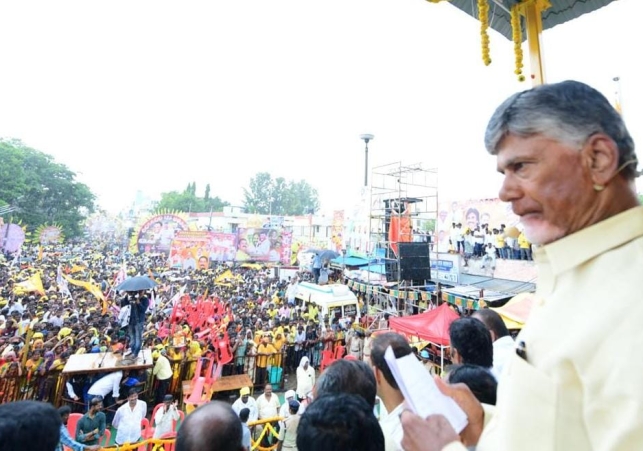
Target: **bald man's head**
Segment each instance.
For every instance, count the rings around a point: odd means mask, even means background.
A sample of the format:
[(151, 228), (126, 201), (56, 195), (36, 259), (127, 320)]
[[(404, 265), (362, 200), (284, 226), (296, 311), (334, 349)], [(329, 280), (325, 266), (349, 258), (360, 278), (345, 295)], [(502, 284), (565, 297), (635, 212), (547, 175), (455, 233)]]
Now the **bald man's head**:
[(242, 428), (241, 421), (229, 405), (225, 403), (214, 401), (200, 407), (187, 417), (178, 432), (176, 442), (176, 451), (239, 451), (243, 449), (242, 442)]

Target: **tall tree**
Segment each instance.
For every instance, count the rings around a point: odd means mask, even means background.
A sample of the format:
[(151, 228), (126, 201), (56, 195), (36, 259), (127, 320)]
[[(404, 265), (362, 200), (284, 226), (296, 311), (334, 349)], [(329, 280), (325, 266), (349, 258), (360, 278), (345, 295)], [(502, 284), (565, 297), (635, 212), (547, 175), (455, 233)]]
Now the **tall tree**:
[(66, 237), (78, 237), (82, 232), (81, 222), (95, 209), (95, 196), (86, 185), (75, 180), (76, 174), (64, 165), (54, 161), (53, 157), (28, 147), (18, 140), (0, 140), (0, 205), (9, 204), (18, 208), (12, 213), (14, 220), (18, 219), (28, 226), (33, 227), (48, 223), (56, 223), (63, 227)]
[(196, 182), (191, 182), (183, 192), (173, 191), (162, 193), (160, 201), (157, 208), (167, 210), (182, 212), (197, 212), (222, 211), (224, 206), (228, 206), (230, 204), (217, 196), (211, 197), (210, 183), (206, 185), (205, 194), (203, 198), (196, 196)]
[(288, 181), (281, 177), (273, 179), (269, 173), (261, 172), (251, 178), (248, 188), (244, 188), (244, 205), (248, 213), (284, 215), (299, 215), (314, 212), (319, 209), (318, 192), (304, 180), (296, 181)]

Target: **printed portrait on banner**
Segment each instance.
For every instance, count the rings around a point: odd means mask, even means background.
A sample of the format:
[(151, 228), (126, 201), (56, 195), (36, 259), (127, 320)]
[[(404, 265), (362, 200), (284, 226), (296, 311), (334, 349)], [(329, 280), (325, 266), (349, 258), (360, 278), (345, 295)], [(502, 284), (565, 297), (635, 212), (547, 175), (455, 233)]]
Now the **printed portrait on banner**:
[(179, 231), (187, 231), (189, 228), (187, 222), (181, 217), (175, 214), (159, 214), (151, 217), (141, 226), (137, 235), (137, 248), (140, 253), (164, 253), (169, 255), (172, 242)]

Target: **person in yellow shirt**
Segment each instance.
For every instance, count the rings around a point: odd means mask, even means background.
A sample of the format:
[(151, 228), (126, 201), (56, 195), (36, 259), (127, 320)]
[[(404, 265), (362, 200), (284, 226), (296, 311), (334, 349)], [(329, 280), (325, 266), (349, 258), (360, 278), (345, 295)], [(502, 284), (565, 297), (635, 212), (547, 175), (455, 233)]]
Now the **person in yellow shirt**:
[(269, 356), (277, 352), (273, 345), (270, 342), (268, 336), (262, 338), (261, 344), (257, 347), (256, 375), (255, 385), (262, 385), (266, 383), (268, 360), (269, 362)]
[(283, 337), (283, 333), (276, 331), (275, 334), (275, 338), (272, 343), (275, 349), (279, 354), (274, 356), (271, 362), (272, 366), (281, 367), (282, 365), (282, 357), (281, 353), (286, 340)]
[(528, 261), (532, 260), (531, 244), (527, 238), (524, 232), (521, 232), (518, 238), (518, 242), (520, 250), (520, 260), (528, 260)]
[(274, 319), (277, 314), (278, 314), (278, 310), (275, 308), (274, 304), (271, 304), (266, 312), (270, 318), (270, 319)]
[(507, 258), (507, 257), (505, 253), (505, 239), (504, 234), (500, 231), (496, 229), (493, 229), (493, 233), (495, 236), (496, 241), (495, 246), (498, 258)]
[(404, 434), (402, 445), (406, 451), (461, 450), (473, 446), (477, 451), (640, 450), (643, 443), (643, 396), (643, 365), (638, 344), (643, 343), (643, 304), (639, 299), (643, 288), (643, 210), (636, 193), (634, 179), (639, 175), (634, 144), (621, 116), (602, 94), (583, 83), (570, 81), (537, 87), (511, 96), (496, 110), (487, 127), (485, 143), (505, 178), (498, 197), (511, 204), (514, 212), (520, 217), (526, 238), (537, 246), (534, 253), (539, 272), (537, 290), (529, 319), (518, 336), (516, 351), (505, 364), (495, 410), (482, 407), (467, 388), (439, 383), (442, 391), (453, 398), (467, 414), (468, 424), (459, 437), (442, 416), (434, 415), (424, 419), (406, 411), (400, 416)]
[(319, 310), (316, 304), (312, 303), (308, 303), (308, 310), (306, 314), (304, 314), (304, 316), (307, 320), (311, 320), (316, 324), (320, 323), (319, 322)]

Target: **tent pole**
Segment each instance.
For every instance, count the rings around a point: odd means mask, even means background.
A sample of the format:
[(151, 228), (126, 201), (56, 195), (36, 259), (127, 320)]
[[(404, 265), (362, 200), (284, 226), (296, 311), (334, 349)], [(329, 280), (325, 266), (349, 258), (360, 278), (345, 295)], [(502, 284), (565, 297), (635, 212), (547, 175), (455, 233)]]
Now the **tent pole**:
[(543, 28), (542, 23), (542, 12), (551, 6), (547, 0), (532, 0), (524, 3), (523, 10), (526, 20), (526, 29), (530, 58), (530, 64), (532, 83), (534, 87), (545, 83), (544, 63), (542, 53), (542, 40), (541, 42)]
[(444, 371), (444, 347), (445, 346), (441, 345), (441, 362), (440, 369), (441, 367), (441, 372), (440, 376), (442, 376), (442, 374)]

